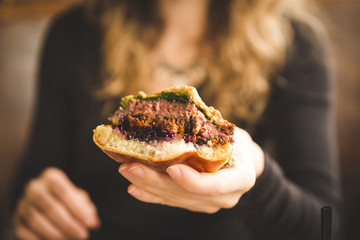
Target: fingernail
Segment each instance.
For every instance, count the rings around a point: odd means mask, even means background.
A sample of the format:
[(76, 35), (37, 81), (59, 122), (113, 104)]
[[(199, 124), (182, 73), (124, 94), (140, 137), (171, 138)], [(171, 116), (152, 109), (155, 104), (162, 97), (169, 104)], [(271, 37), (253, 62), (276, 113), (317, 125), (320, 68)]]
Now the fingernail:
[(128, 168), (128, 166), (123, 164), (123, 165), (120, 166), (119, 171), (120, 172), (121, 172), (126, 169)]
[(101, 227), (101, 219), (100, 221), (99, 217), (96, 218), (96, 223), (95, 228), (98, 229)]
[(98, 217), (97, 210), (95, 208), (91, 207), (87, 210), (84, 220), (87, 226), (91, 228), (96, 227), (98, 224)]
[(99, 221), (97, 217), (95, 217), (92, 215), (91, 217), (87, 218), (86, 222), (87, 226), (94, 228), (95, 228), (99, 225)]
[(135, 166), (130, 168), (129, 167), (129, 172), (135, 176), (141, 178), (144, 176), (144, 171), (141, 167)]
[(94, 226), (96, 222), (92, 214), (88, 214), (88, 215), (85, 220), (86, 225), (89, 227), (90, 227)]
[(96, 217), (92, 217), (87, 220), (87, 223), (88, 227), (92, 228), (93, 229), (99, 229), (101, 225), (101, 222), (98, 216), (94, 216)]
[(128, 193), (134, 196), (139, 197), (141, 195), (141, 191), (136, 187), (132, 185), (131, 185), (128, 190)]
[(182, 174), (178, 167), (174, 166), (171, 166), (166, 169), (166, 170), (169, 175), (174, 179), (179, 179), (182, 175)]
[(78, 231), (78, 237), (81, 239), (87, 239), (88, 237), (88, 232), (85, 230), (82, 230)]

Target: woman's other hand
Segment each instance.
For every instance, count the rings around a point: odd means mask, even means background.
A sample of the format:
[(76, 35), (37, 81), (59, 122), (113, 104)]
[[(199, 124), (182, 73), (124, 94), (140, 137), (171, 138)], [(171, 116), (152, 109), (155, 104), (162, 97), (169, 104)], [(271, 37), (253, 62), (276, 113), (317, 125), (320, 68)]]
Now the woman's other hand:
[(128, 192), (137, 199), (144, 202), (162, 204), (170, 206), (183, 208), (192, 211), (208, 213), (214, 213), (223, 208), (232, 208), (237, 204), (242, 195), (251, 189), (254, 185), (257, 177), (260, 176), (264, 168), (264, 156), (263, 152), (257, 144), (253, 142), (248, 133), (236, 127), (235, 132), (235, 139), (232, 157), (235, 161), (235, 166), (224, 168), (215, 173), (200, 173), (186, 165), (181, 164), (170, 166), (167, 170), (168, 175), (160, 173), (148, 167), (138, 163), (124, 164), (120, 165), (119, 172), (132, 183), (128, 188)]
[(15, 232), (20, 239), (86, 239), (88, 236), (88, 229), (98, 227), (100, 223), (97, 213), (97, 209), (86, 192), (73, 184), (63, 171), (59, 169), (51, 167), (46, 169), (39, 177), (30, 181), (25, 188), (24, 195), (18, 203), (14, 218)]

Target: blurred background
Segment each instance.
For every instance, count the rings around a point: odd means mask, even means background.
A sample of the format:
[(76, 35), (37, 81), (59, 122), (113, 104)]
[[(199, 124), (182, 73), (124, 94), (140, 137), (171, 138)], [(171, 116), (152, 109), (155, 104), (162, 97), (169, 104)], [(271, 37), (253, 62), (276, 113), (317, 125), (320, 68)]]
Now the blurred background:
[[(52, 18), (57, 14), (82, 1), (80, 0), (0, 0), (0, 239), (2, 228), (7, 228), (6, 215), (6, 204), (9, 188), (9, 183), (27, 138), (32, 118), (36, 93), (36, 77), (38, 65), (38, 58), (46, 31)], [(358, 215), (360, 215), (360, 87), (360, 0), (317, 0), (326, 17), (334, 58), (336, 85), (336, 121), (337, 119), (340, 164), (346, 211), (346, 220), (345, 225), (347, 232), (345, 239), (360, 239)]]

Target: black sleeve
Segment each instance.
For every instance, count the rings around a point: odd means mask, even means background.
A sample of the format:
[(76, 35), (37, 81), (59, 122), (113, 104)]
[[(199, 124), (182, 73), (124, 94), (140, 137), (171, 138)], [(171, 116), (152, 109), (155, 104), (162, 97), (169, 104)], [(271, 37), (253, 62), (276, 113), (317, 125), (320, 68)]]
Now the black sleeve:
[(253, 188), (240, 199), (239, 206), (245, 221), (259, 239), (282, 239), (286, 240), (299, 239), (320, 239), (321, 220), (320, 216), (321, 206), (333, 206), (333, 240), (339, 233), (339, 213), (341, 205), (341, 193), (337, 167), (337, 155), (331, 95), (331, 83), (327, 63), (327, 57), (322, 42), (317, 38), (311, 37), (311, 30), (304, 26), (295, 26), (294, 44), (282, 75), (286, 81), (274, 87), (273, 95), (269, 107), (269, 117), (267, 121), (268, 128), (274, 144), (276, 162), (266, 154), (265, 169)]
[(73, 42), (71, 30), (68, 25), (72, 20), (68, 17), (61, 16), (53, 22), (47, 34), (40, 62), (39, 77), (37, 92), (37, 102), (35, 116), (27, 149), (23, 155), (23, 158), (16, 172), (16, 176), (13, 183), (11, 197), (12, 211), (15, 207), (18, 199), (22, 194), (25, 184), (31, 179), (39, 175), (41, 171), (50, 166), (55, 166), (65, 170), (71, 161), (72, 153), (72, 119), (73, 111), (71, 101), (71, 94), (67, 84), (72, 81), (74, 60), (72, 46)]

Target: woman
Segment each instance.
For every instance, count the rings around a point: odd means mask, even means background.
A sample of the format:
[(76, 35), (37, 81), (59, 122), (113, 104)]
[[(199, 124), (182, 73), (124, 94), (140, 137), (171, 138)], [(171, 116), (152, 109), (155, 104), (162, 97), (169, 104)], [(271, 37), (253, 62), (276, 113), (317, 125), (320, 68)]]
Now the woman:
[[(93, 0), (55, 20), (49, 32), (43, 54), (40, 76), (39, 103), (32, 139), (14, 186), (14, 219), (16, 235), (25, 239), (59, 239), (68, 238), (83, 239), (89, 237), (96, 239), (308, 239), (320, 239), (320, 206), (332, 205), (336, 217), (340, 206), (339, 182), (337, 174), (333, 124), (331, 115), (330, 86), (321, 28), (316, 19), (305, 10), (307, 4), (304, 0), (292, 1), (230, 0), (122, 1), (118, 0), (98, 1)], [(117, 164), (106, 157), (91, 141), (91, 130), (98, 124), (106, 121), (106, 115), (114, 110), (120, 97), (140, 90), (149, 91), (162, 89), (175, 84), (184, 84), (196, 86), (205, 102), (220, 109), (224, 116), (237, 125), (233, 155), (236, 165), (213, 174), (197, 172), (189, 167), (180, 164), (167, 169), (167, 174), (161, 174), (141, 164), (122, 164), (116, 173)], [(337, 236), (339, 223), (335, 220), (333, 233)]]

